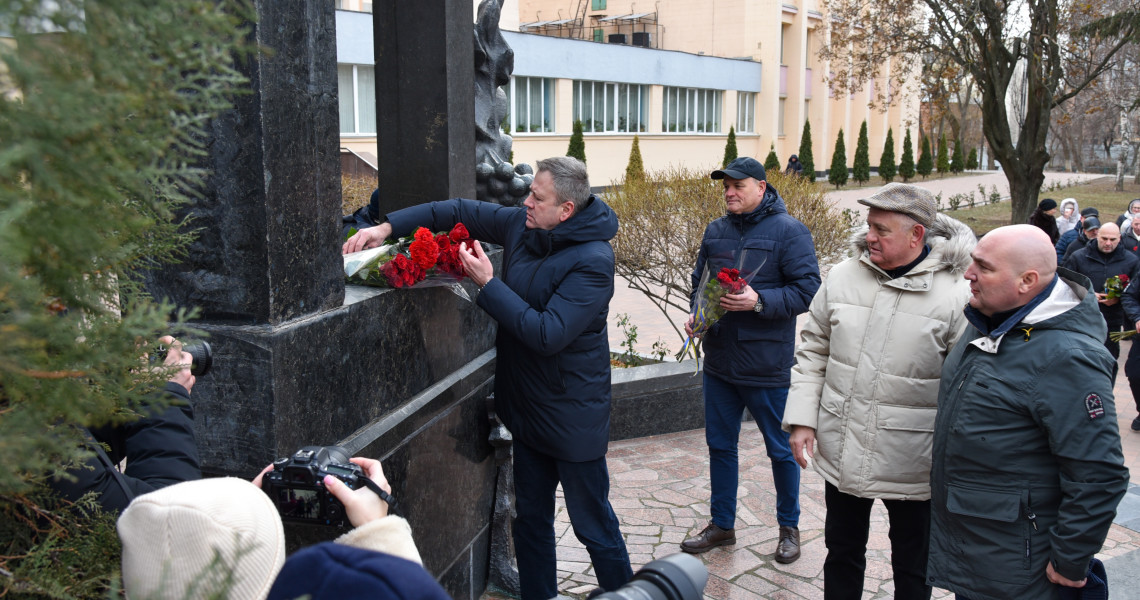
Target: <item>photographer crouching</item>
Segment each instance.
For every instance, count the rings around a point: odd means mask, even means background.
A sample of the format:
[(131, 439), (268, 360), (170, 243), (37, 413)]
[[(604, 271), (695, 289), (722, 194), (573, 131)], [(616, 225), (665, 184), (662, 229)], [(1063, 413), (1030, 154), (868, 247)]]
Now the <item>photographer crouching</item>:
[[(164, 387), (165, 408), (157, 408), (137, 420), (119, 425), (109, 425), (89, 428), (85, 433), (92, 456), (80, 467), (68, 471), (66, 477), (54, 479), (50, 486), (67, 500), (76, 501), (89, 492), (96, 492), (104, 512), (122, 512), (136, 496), (178, 483), (201, 478), (199, 456), (193, 428), (193, 409), (191, 401), (191, 391), (198, 375), (204, 374), (209, 367), (209, 346), (202, 341), (190, 349), (169, 335), (158, 339), (166, 353), (161, 367), (171, 373)], [(126, 470), (121, 472), (117, 466), (126, 458)]]
[[(116, 526), (123, 544), (122, 569), (124, 588), (129, 598), (190, 598), (223, 597), (236, 600), (291, 599), (307, 595), (313, 600), (363, 597), (444, 600), (449, 596), (424, 568), (406, 520), (389, 512), (389, 504), (366, 484), (354, 489), (344, 482), (370, 480), (389, 500), (391, 490), (378, 460), (356, 457), (347, 464), (320, 464), (321, 479), (290, 486), (285, 466), (296, 466), (305, 449), (266, 468), (251, 482), (235, 478), (206, 479), (178, 484), (138, 497), (123, 514)], [(292, 498), (302, 503), (320, 502), (320, 513), (343, 512), (353, 529), (333, 541), (302, 549), (286, 560), (284, 532), (280, 511), (297, 516), (299, 510), (284, 503), (281, 489), (305, 490), (318, 482), (316, 495), (293, 494)], [(270, 479), (284, 479), (285, 485), (269, 483)], [(330, 474), (353, 470), (352, 476)]]

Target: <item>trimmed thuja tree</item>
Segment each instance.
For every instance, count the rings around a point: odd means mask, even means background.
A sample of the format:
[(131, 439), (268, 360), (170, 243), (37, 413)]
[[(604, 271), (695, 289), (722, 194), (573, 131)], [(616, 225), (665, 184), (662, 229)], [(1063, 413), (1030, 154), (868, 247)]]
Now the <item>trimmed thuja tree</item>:
[(944, 133), (939, 138), (936, 161), (936, 169), (939, 174), (944, 174), (950, 171), (950, 157), (946, 138)]
[(770, 172), (779, 171), (781, 167), (780, 161), (774, 149), (774, 144), (772, 144), (770, 151), (765, 159), (764, 163), (765, 171)]
[(734, 127), (730, 126), (730, 130), (727, 139), (722, 162), (722, 167), (726, 167), (730, 162), (738, 157), (738, 153), (735, 134)]
[[(233, 94), (247, 85), (234, 62), (253, 60), (250, 3), (225, 0), (101, 0), (97, 2), (14, 2), (2, 22), (13, 45), (0, 44), (0, 72), (5, 73), (0, 100), (0, 136), (6, 151), (0, 162), (0, 435), (5, 453), (0, 475), (0, 595), (68, 598), (105, 598), (118, 596), (120, 557), (114, 515), (103, 514), (93, 495), (73, 505), (48, 490), (47, 480), (96, 457), (80, 428), (127, 423), (155, 408), (155, 395), (171, 375), (170, 369), (149, 366), (140, 355), (162, 335), (183, 331), (187, 314), (147, 296), (139, 281), (142, 270), (174, 262), (188, 253), (193, 236), (176, 215), (198, 194), (210, 174), (206, 153), (212, 119), (229, 108)], [(42, 35), (49, 22), (52, 35)]]
[(975, 148), (971, 148), (966, 161), (966, 169), (973, 170), (978, 169), (979, 164), (978, 161), (977, 152)]
[(639, 137), (635, 134), (632, 143), (629, 159), (625, 173), (625, 178), (626, 182), (642, 181), (645, 177), (644, 167), (642, 158), (639, 147)]
[(815, 181), (815, 170), (812, 143), (810, 121), (805, 120), (799, 150), (798, 158), (803, 168), (802, 175), (810, 182)]
[(893, 130), (889, 127), (879, 165), (879, 174), (883, 181), (888, 183), (892, 181), (896, 175), (895, 154), (894, 149)]
[(898, 175), (906, 182), (913, 178), (916, 174), (910, 130), (907, 128), (904, 139), (902, 156), (898, 166)]
[(950, 171), (954, 173), (962, 173), (965, 169), (965, 160), (961, 146), (960, 140), (954, 140), (954, 150), (951, 158)]
[(869, 144), (867, 126), (866, 120), (861, 126), (854, 158), (852, 170), (852, 179), (860, 185), (870, 180), (869, 149)]
[(830, 167), (828, 171), (828, 181), (838, 188), (846, 184), (848, 177), (848, 172), (843, 129), (840, 129), (837, 138)]
[(916, 166), (916, 171), (924, 179), (932, 173), (933, 169), (933, 159), (931, 152), (930, 140), (926, 135), (922, 135), (921, 150), (919, 160)]
[(576, 120), (573, 125), (573, 131), (570, 140), (566, 156), (573, 157), (578, 159), (585, 163), (586, 159), (584, 143), (583, 128), (581, 121)]

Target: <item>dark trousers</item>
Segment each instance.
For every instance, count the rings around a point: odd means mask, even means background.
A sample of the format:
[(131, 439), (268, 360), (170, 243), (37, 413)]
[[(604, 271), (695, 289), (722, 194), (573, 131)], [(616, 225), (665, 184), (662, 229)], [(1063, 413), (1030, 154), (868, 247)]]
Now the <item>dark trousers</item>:
[[(825, 484), (826, 513), (825, 528), (825, 542), (828, 552), (824, 564), (825, 600), (862, 599), (870, 514), (874, 501), (843, 493), (830, 483)], [(925, 582), (930, 520), (930, 501), (882, 500), (888, 511), (890, 525), (891, 557), (896, 600), (930, 599), (932, 590)]]
[(609, 478), (605, 457), (586, 462), (566, 462), (541, 453), (516, 440), (513, 444), (516, 516), (513, 522), (513, 534), (523, 600), (547, 600), (558, 595), (556, 571), (556, 543), (554, 534), (555, 494), (557, 486), (561, 482), (566, 506), (575, 535), (586, 547), (590, 555), (599, 586), (608, 591), (616, 589), (630, 580), (633, 574), (617, 518), (608, 500)]
[(1129, 384), (1136, 404), (1137, 411), (1140, 412), (1140, 336), (1134, 337), (1129, 352), (1125, 365), (1125, 373), (1129, 380)]
[(710, 455), (711, 514), (713, 523), (724, 529), (734, 529), (739, 479), (738, 444), (744, 409), (749, 409), (764, 438), (766, 451), (772, 465), (773, 479), (777, 497), (777, 521), (780, 526), (798, 527), (800, 513), (799, 498), (800, 469), (791, 452), (788, 432), (781, 430), (781, 421), (787, 400), (788, 388), (764, 388), (736, 385), (706, 373), (704, 377), (705, 429)]

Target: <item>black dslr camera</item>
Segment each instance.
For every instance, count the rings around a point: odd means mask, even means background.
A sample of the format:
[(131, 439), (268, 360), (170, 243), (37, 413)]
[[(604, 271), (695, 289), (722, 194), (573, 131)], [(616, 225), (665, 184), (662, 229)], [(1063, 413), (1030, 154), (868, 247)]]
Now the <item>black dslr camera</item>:
[(363, 468), (350, 462), (348, 454), (344, 448), (333, 446), (305, 446), (291, 456), (274, 461), (274, 468), (263, 477), (262, 488), (276, 506), (283, 521), (331, 526), (344, 529), (350, 526), (343, 504), (324, 488), (323, 482), (325, 475), (333, 475), (354, 490), (365, 486)]
[[(201, 377), (207, 374), (212, 365), (212, 349), (208, 342), (204, 340), (187, 340), (183, 342), (182, 351), (191, 357), (190, 373), (196, 377)], [(165, 346), (160, 345), (156, 349), (155, 353), (158, 361), (165, 361), (168, 350)]]

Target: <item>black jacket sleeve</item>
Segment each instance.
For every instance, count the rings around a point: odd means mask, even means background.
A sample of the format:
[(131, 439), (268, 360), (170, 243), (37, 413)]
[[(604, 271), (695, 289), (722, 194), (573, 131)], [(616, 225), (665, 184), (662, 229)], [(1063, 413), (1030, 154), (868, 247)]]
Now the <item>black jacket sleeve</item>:
[[(189, 392), (179, 384), (168, 381), (164, 390), (169, 402), (166, 408), (127, 424), (90, 430), (89, 449), (93, 454), (83, 466), (69, 472), (76, 481), (56, 480), (51, 486), (67, 499), (76, 500), (91, 491), (99, 493), (99, 501), (105, 511), (123, 511), (134, 497), (177, 483), (201, 478), (200, 463), (193, 427), (193, 412)], [(118, 472), (117, 465), (125, 458), (127, 463), (125, 473)], [(111, 449), (105, 452), (103, 444)]]

